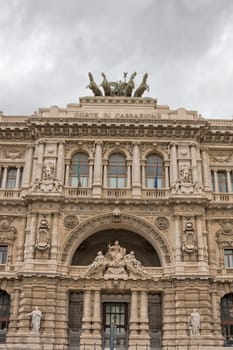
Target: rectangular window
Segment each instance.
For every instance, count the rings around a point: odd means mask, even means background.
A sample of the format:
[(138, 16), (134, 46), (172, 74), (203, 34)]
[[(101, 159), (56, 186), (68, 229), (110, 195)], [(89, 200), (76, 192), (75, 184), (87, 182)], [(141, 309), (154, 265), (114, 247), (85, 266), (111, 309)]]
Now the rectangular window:
[(226, 172), (224, 171), (218, 171), (217, 176), (218, 174), (218, 182), (219, 192), (227, 192), (227, 181)]
[(15, 168), (8, 168), (7, 175), (7, 177), (6, 188), (11, 189), (16, 187), (16, 181), (17, 169)]
[(233, 249), (224, 249), (224, 263), (225, 267), (232, 268), (233, 268)]
[(215, 192), (215, 184), (214, 173), (215, 172), (211, 171), (211, 177), (212, 187), (212, 191)]
[(7, 253), (8, 247), (6, 246), (2, 246), (1, 244), (0, 249), (0, 264), (6, 264), (7, 260)]

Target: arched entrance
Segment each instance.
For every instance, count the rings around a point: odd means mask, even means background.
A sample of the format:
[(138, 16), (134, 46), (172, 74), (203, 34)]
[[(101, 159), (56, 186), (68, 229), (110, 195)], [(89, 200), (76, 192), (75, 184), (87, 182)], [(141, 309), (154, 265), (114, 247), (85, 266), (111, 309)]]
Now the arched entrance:
[(0, 344), (5, 343), (6, 339), (6, 335), (8, 327), (10, 314), (10, 297), (5, 291), (1, 290), (0, 291)]
[[(94, 348), (108, 350), (121, 350), (146, 347), (160, 350), (160, 344), (162, 324), (162, 297), (161, 292), (149, 291), (148, 286), (153, 280), (152, 276), (145, 269), (161, 268), (160, 258), (153, 246), (143, 237), (132, 231), (121, 228), (109, 228), (97, 232), (83, 240), (74, 253), (71, 262), (71, 266), (89, 266), (83, 280), (84, 290), (70, 291), (69, 304), (69, 341), (70, 349), (81, 344), (87, 348), (92, 344)], [(102, 252), (99, 257), (105, 261), (105, 265), (98, 266), (98, 252)], [(128, 258), (133, 253), (133, 265), (127, 264)], [(89, 280), (84, 280), (86, 275)]]

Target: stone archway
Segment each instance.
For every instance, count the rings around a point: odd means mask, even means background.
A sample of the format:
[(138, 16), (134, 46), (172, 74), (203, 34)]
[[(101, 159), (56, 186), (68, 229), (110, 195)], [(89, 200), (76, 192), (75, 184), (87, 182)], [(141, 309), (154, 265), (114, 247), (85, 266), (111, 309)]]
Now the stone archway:
[(60, 258), (62, 262), (69, 265), (74, 254), (80, 244), (86, 239), (90, 236), (97, 232), (102, 230), (116, 228), (114, 229), (120, 228), (134, 232), (143, 237), (151, 244), (158, 254), (160, 261), (162, 266), (171, 265), (173, 260), (171, 247), (169, 245), (165, 237), (151, 224), (142, 219), (132, 215), (126, 214), (122, 214), (118, 213), (117, 217), (114, 213), (112, 214), (107, 214), (99, 216), (93, 217), (78, 225), (69, 235), (66, 239), (61, 250), (61, 254)]
[(144, 267), (161, 267), (161, 263), (157, 253), (150, 243), (143, 237), (131, 231), (119, 228), (115, 229), (107, 229), (99, 231), (90, 236), (80, 244), (75, 253), (71, 261), (71, 265), (76, 266), (86, 266), (92, 263), (96, 257), (98, 252), (101, 251), (105, 255), (107, 252), (109, 245), (111, 246), (116, 240), (119, 241), (120, 245), (125, 249), (127, 253), (134, 252), (136, 258), (141, 262)]

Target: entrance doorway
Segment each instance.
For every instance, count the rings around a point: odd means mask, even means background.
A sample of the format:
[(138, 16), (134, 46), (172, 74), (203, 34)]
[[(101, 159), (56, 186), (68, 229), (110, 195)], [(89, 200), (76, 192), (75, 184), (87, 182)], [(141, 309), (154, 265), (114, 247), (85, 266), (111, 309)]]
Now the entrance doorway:
[(103, 305), (103, 345), (104, 350), (122, 350), (127, 349), (128, 341), (128, 303), (124, 302), (104, 302)]

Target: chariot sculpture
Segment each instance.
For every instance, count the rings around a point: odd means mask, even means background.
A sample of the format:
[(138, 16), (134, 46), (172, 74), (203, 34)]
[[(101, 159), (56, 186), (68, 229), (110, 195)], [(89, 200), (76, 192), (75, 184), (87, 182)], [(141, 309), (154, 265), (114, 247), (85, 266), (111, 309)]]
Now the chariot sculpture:
[[(86, 87), (89, 88), (93, 92), (95, 96), (119, 96), (132, 97), (130, 96), (137, 97), (141, 97), (146, 90), (149, 91), (149, 87), (147, 83), (148, 73), (144, 74), (141, 84), (135, 89), (135, 85), (134, 80), (137, 74), (136, 72), (132, 73), (128, 81), (126, 81), (127, 75), (127, 73), (124, 73), (124, 81), (120, 80), (115, 82), (109, 82), (105, 74), (106, 73), (101, 73), (103, 78), (103, 79), (102, 83), (98, 86), (94, 80), (92, 73), (89, 72), (88, 74), (90, 82), (88, 86)], [(134, 88), (135, 90), (133, 94), (133, 92)], [(99, 88), (102, 87), (102, 90)]]

